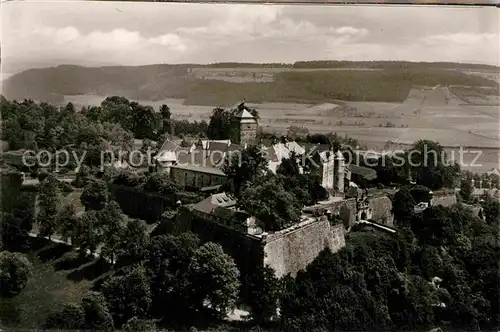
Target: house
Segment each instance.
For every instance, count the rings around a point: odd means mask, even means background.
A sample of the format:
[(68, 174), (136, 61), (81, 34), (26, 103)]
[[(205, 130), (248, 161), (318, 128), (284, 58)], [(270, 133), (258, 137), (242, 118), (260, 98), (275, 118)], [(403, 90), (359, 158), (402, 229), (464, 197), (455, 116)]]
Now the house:
[(377, 179), (377, 174), (375, 170), (371, 168), (360, 166), (354, 164), (350, 164), (346, 166), (346, 178), (350, 181), (354, 182), (366, 187), (366, 185), (362, 185), (368, 183), (376, 179)]
[(201, 219), (214, 221), (224, 226), (235, 230), (243, 234), (258, 235), (263, 234), (263, 228), (261, 223), (256, 219), (244, 211), (238, 210), (236, 207), (236, 199), (233, 197), (225, 193), (219, 193), (206, 198), (198, 203), (191, 206), (191, 213)]
[(180, 164), (170, 166), (170, 177), (180, 184), (187, 188), (201, 189), (221, 185), (224, 183), (226, 177), (221, 168), (201, 166), (194, 164)]

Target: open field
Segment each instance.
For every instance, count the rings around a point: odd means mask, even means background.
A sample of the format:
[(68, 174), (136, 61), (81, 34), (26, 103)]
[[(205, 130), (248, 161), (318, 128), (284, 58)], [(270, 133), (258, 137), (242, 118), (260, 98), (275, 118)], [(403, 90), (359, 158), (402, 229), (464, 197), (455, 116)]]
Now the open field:
[[(261, 127), (270, 132), (285, 133), (290, 126), (304, 126), (311, 132), (334, 132), (356, 138), (369, 148), (382, 149), (390, 143), (410, 144), (420, 139), (431, 139), (450, 147), (465, 146), (498, 149), (500, 145), (499, 116), (499, 90), (498, 68), (492, 66), (445, 63), (369, 62), (315, 61), (290, 64), (245, 64), (231, 63), (207, 65), (157, 65), (134, 67), (115, 67), (87, 68), (76, 66), (65, 66), (27, 71), (7, 79), (5, 94), (9, 98), (9, 93), (34, 99), (52, 98), (59, 103), (73, 102), (77, 107), (99, 104), (107, 96), (118, 95), (158, 109), (163, 104), (169, 105), (175, 119), (208, 120), (214, 107), (229, 107), (244, 100), (259, 111)], [(493, 162), (498, 165), (498, 158)]]
[[(391, 103), (334, 101), (330, 103), (314, 104), (282, 103), (247, 103), (251, 107), (255, 107), (259, 112), (261, 118), (260, 125), (266, 130), (284, 134), (289, 126), (305, 126), (311, 132), (335, 132), (358, 138), (370, 146), (381, 148), (389, 141), (404, 144), (410, 144), (420, 139), (431, 139), (439, 141), (443, 146), (467, 146), (495, 148), (500, 146), (499, 116), (498, 107), (469, 105), (454, 96), (448, 88), (438, 87), (433, 89), (425, 88), (421, 89), (413, 88), (404, 103)], [(171, 107), (174, 118), (192, 120), (208, 120), (214, 106), (201, 106), (185, 105), (183, 99), (167, 99), (154, 102), (140, 100), (138, 102), (153, 106), (157, 110), (161, 104), (167, 104)], [(105, 98), (101, 96), (65, 96), (65, 102), (71, 101), (76, 105), (97, 105)]]

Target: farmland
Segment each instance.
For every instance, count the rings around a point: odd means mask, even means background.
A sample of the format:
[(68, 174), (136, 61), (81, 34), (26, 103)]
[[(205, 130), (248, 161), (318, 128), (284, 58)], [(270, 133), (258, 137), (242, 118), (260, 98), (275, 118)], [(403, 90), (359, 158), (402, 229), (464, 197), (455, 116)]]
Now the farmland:
[(9, 78), (6, 83), (4, 92), (7, 98), (15, 99), (17, 95), (27, 98), (56, 101), (60, 103), (72, 102), (77, 106), (98, 105), (106, 96), (119, 95), (158, 109), (163, 103), (169, 105), (176, 119), (208, 120), (213, 108), (219, 106), (228, 107), (243, 100), (260, 112), (260, 127), (269, 132), (286, 133), (290, 126), (306, 127), (311, 132), (335, 132), (357, 138), (369, 148), (382, 149), (389, 146), (410, 144), (419, 139), (433, 139), (448, 147), (466, 146), (492, 149), (488, 155), (489, 165), (498, 163), (498, 151), (500, 136), (498, 127), (499, 117), (498, 68), (487, 66), (443, 63), (357, 62), (324, 62), (320, 61), (289, 64), (242, 64), (232, 63), (208, 65), (157, 65), (137, 67), (115, 67), (87, 68), (75, 66), (65, 66), (27, 71)]

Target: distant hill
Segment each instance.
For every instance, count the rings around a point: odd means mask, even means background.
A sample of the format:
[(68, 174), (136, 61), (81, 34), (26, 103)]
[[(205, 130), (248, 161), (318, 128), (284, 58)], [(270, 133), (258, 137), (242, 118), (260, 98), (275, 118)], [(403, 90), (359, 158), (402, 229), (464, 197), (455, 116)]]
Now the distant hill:
[[(169, 98), (179, 98), (186, 99), (186, 103), (202, 105), (229, 105), (245, 98), (248, 102), (327, 102), (332, 100), (375, 101), (400, 102), (406, 98), (412, 86), (458, 85), (497, 88), (498, 84), (486, 78), (474, 75), (467, 75), (462, 71), (498, 71), (498, 67), (483, 65), (448, 63), (421, 63), (386, 61), (360, 62), (334, 61), (313, 61), (290, 64), (279, 64), (219, 63), (208, 65), (187, 64), (179, 65), (167, 65), (88, 67), (68, 65), (39, 69), (30, 69), (12, 76), (3, 83), (3, 93), (7, 99), (31, 99), (56, 103), (63, 101), (65, 95), (118, 95), (133, 99), (154, 101)], [(258, 81), (255, 73), (272, 77), (269, 81)], [(237, 82), (228, 79), (236, 74), (247, 77)], [(197, 68), (198, 74), (193, 75), (192, 68)], [(199, 75), (200, 70), (206, 74)]]

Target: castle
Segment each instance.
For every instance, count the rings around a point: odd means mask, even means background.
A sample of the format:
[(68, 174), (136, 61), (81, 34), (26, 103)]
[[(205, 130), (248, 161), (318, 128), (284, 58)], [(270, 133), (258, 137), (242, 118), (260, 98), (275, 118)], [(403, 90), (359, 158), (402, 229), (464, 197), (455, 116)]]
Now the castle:
[(157, 170), (169, 173), (172, 178), (187, 188), (205, 191), (215, 190), (224, 182), (225, 176), (222, 169), (226, 157), (237, 154), (250, 145), (259, 145), (263, 155), (267, 158), (269, 170), (275, 173), (283, 158), (289, 158), (293, 155), (307, 155), (309, 163), (316, 173), (320, 175), (322, 186), (331, 193), (342, 194), (346, 189), (346, 167), (344, 158), (339, 151), (335, 152), (328, 146), (315, 146), (307, 152), (304, 147), (293, 141), (275, 142), (268, 146), (261, 144), (257, 139), (258, 121), (241, 103), (231, 118), (232, 130), (231, 139), (223, 140), (200, 140), (188, 147), (180, 147), (168, 139), (163, 143), (156, 157)]
[[(255, 266), (265, 264), (273, 268), (277, 276), (294, 275), (313, 261), (322, 249), (329, 248), (334, 252), (345, 246), (345, 233), (353, 224), (362, 219), (375, 219), (392, 227), (391, 203), (389, 197), (375, 197), (369, 202), (350, 180), (352, 175), (366, 176), (371, 173), (361, 167), (346, 166), (344, 157), (340, 151), (335, 151), (328, 145), (314, 145), (307, 148), (294, 141), (273, 142), (267, 146), (257, 140), (258, 121), (241, 103), (231, 118), (232, 130), (230, 140), (200, 140), (188, 147), (181, 147), (168, 140), (164, 142), (157, 156), (158, 165), (157, 170), (169, 173), (171, 178), (188, 188), (213, 194), (200, 202), (182, 207), (176, 224), (179, 231), (192, 230), (204, 240), (218, 242), (234, 257), (243, 273), (251, 273)], [(283, 158), (290, 158), (293, 154), (305, 157), (299, 166), (300, 170), (307, 164), (311, 170), (320, 176), (321, 184), (329, 194), (329, 199), (312, 207), (306, 207), (299, 221), (291, 227), (277, 232), (267, 233), (258, 220), (245, 212), (237, 210), (235, 199), (227, 194), (218, 192), (225, 180), (223, 169), (225, 158), (234, 153), (238, 153), (250, 145), (258, 145), (268, 162), (268, 169), (275, 174)]]

